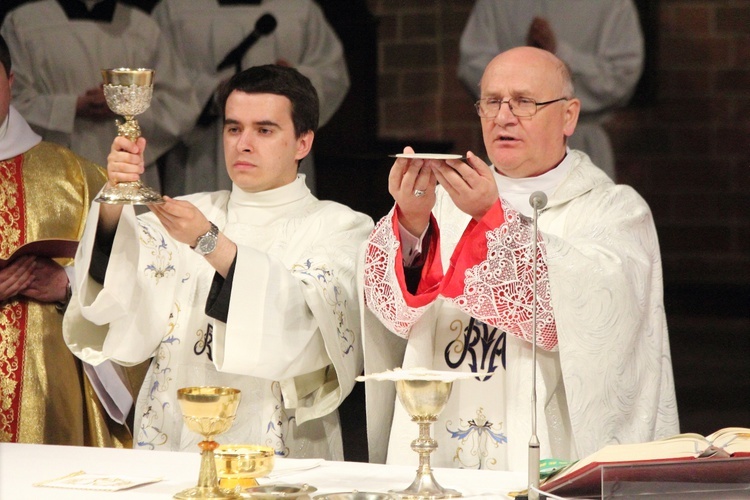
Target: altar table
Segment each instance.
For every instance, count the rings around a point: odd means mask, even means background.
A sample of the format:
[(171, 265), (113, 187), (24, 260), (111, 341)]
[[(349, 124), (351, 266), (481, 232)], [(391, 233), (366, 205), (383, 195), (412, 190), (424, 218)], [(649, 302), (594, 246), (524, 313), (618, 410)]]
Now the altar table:
[[(65, 446), (0, 443), (0, 499), (40, 499), (83, 500), (170, 499), (176, 493), (196, 485), (200, 463), (199, 449), (194, 453)], [(354, 490), (378, 492), (403, 489), (409, 486), (416, 476), (418, 458), (415, 453), (414, 466), (397, 466), (349, 462), (322, 461), (318, 466), (304, 470), (294, 470), (295, 459), (276, 458), (279, 468), (288, 470), (283, 476), (278, 474), (260, 480), (261, 484), (279, 483), (308, 484), (318, 489), (313, 495)], [(463, 493), (463, 498), (469, 500), (506, 499), (508, 491), (518, 491), (525, 487), (526, 480), (522, 473), (435, 468), (433, 474), (442, 487), (455, 489)], [(94, 474), (109, 474), (151, 478), (162, 477), (161, 481), (126, 490), (103, 492), (43, 487), (34, 487), (35, 483), (68, 475), (78, 471)]]

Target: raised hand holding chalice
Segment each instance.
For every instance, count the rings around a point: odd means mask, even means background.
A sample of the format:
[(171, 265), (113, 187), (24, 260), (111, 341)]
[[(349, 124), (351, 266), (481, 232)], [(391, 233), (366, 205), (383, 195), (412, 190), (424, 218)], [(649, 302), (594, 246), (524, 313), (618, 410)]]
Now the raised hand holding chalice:
[[(117, 121), (118, 135), (126, 137), (132, 141), (136, 141), (141, 135), (141, 130), (135, 116), (147, 110), (150, 105), (153, 89), (154, 70), (142, 68), (134, 69), (126, 68), (102, 69), (103, 84), (103, 91), (109, 108), (115, 113), (124, 117), (125, 122)], [(132, 182), (122, 182), (112, 186), (106, 186), (95, 200), (99, 203), (144, 205), (164, 203), (162, 197), (156, 192), (139, 181)]]

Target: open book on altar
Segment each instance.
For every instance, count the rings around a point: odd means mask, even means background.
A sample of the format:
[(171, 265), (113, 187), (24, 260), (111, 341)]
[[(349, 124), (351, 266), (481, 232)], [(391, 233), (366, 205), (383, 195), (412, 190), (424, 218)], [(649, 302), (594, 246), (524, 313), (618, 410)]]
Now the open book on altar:
[(77, 249), (78, 244), (78, 240), (58, 239), (42, 239), (27, 243), (19, 247), (6, 259), (0, 258), (0, 269), (2, 269), (15, 259), (24, 255), (33, 255), (54, 258), (73, 258)]
[[(591, 455), (568, 466), (546, 479), (540, 486), (540, 490), (562, 496), (583, 496), (600, 491), (603, 467), (619, 465), (643, 465), (650, 464), (688, 462), (698, 465), (707, 460), (737, 458), (738, 460), (725, 460), (729, 464), (734, 463), (746, 470), (750, 465), (750, 428), (728, 427), (719, 430), (705, 437), (694, 433), (681, 434), (660, 440), (642, 443), (614, 445), (606, 446)], [(732, 466), (711, 469), (711, 477), (703, 477), (702, 480), (710, 482), (733, 482), (737, 475)], [(651, 478), (647, 468), (634, 470), (631, 480), (644, 482), (660, 480), (664, 480), (663, 469)]]

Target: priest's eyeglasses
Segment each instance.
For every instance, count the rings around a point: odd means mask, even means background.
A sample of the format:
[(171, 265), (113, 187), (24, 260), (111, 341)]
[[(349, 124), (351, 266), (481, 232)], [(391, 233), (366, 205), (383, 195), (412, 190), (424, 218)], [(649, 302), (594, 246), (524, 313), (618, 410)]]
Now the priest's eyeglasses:
[(499, 113), (502, 104), (507, 103), (512, 114), (517, 117), (529, 117), (535, 115), (539, 107), (565, 100), (569, 100), (569, 98), (563, 97), (553, 100), (542, 102), (537, 102), (533, 99), (525, 97), (513, 97), (507, 100), (502, 100), (494, 98), (488, 98), (480, 99), (475, 102), (475, 107), (479, 116), (483, 118), (495, 118)]

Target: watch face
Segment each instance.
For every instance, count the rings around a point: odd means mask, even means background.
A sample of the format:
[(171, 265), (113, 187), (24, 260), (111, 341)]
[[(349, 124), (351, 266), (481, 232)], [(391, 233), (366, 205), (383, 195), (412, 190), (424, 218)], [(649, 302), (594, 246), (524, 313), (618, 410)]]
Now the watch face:
[(200, 251), (205, 254), (213, 251), (216, 245), (216, 238), (211, 235), (205, 235), (200, 241), (198, 245)]

